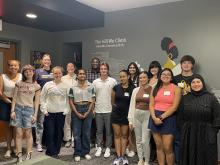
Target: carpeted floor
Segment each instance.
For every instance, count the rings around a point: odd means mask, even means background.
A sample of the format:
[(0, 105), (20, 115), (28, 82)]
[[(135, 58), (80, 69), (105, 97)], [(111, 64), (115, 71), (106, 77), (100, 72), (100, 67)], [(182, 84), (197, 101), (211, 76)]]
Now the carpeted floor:
[[(102, 156), (98, 158), (94, 156), (95, 152), (95, 148), (91, 149), (91, 151), (90, 153), (92, 157), (92, 160), (88, 161), (83, 158), (82, 158), (80, 162), (75, 162), (73, 158), (73, 149), (72, 147), (68, 148), (63, 147), (61, 148), (60, 157), (61, 163), (55, 159), (46, 157), (44, 152), (37, 152), (35, 147), (34, 149), (33, 147), (32, 161), (30, 162), (23, 163), (21, 164), (45, 165), (59, 165), (63, 164), (72, 165), (112, 165), (113, 161), (115, 157), (114, 152), (114, 150), (112, 150), (112, 156), (111, 154), (110, 158), (104, 158), (102, 154)], [(6, 147), (6, 143), (0, 143), (0, 165), (11, 165), (16, 163), (16, 158), (14, 154), (11, 159), (6, 159), (2, 156), (5, 154)], [(129, 162), (129, 165), (136, 165), (138, 160), (137, 156), (133, 157), (135, 158), (128, 158)], [(23, 159), (25, 159), (25, 155), (24, 154)], [(25, 150), (22, 152), (25, 153)], [(151, 164), (154, 165), (158, 165), (156, 164)]]

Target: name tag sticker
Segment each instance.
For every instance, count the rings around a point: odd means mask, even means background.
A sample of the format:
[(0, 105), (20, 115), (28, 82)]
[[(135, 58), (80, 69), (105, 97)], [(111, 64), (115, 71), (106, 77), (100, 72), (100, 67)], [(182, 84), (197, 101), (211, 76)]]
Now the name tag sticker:
[(148, 98), (149, 96), (149, 94), (143, 94), (143, 96), (144, 98)]
[(170, 96), (171, 92), (170, 94), (170, 91), (164, 91), (164, 96)]
[(126, 93), (125, 91), (124, 96), (129, 97), (129, 93), (127, 91)]

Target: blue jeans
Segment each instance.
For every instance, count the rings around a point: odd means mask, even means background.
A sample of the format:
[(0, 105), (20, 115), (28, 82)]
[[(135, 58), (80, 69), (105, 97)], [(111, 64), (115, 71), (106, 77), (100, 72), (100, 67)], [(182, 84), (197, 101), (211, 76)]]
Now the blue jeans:
[[(93, 116), (92, 112), (86, 117), (88, 118), (83, 119), (79, 119), (73, 111), (72, 116), (72, 124), (74, 139), (74, 147), (75, 145), (74, 155), (80, 156), (84, 156), (90, 152), (90, 137), (91, 127)], [(88, 111), (89, 105), (75, 105), (78, 112), (83, 114), (84, 113)]]

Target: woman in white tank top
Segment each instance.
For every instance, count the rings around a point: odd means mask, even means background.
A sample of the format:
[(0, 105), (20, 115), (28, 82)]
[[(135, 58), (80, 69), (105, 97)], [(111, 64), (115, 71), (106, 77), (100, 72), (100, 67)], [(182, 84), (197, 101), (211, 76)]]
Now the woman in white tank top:
[(8, 66), (8, 72), (9, 73), (0, 75), (0, 120), (3, 121), (7, 122), (8, 128), (8, 129), (6, 132), (7, 146), (7, 150), (5, 155), (3, 156), (6, 158), (10, 158), (11, 156), (11, 144), (13, 132), (13, 128), (11, 127), (9, 127), (10, 115), (11, 105), (11, 101), (13, 94), (14, 89), (15, 87), (15, 83), (21, 80), (22, 78), (22, 76), (19, 72), (18, 74), (20, 62), (16, 60), (10, 60), (7, 62)]

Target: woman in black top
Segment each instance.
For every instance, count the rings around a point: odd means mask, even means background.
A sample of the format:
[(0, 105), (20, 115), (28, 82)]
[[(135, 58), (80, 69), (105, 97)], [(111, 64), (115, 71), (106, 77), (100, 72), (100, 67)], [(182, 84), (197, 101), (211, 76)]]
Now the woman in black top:
[(200, 75), (195, 75), (192, 79), (190, 84), (191, 92), (184, 96), (183, 95), (182, 104), (183, 108), (180, 108), (178, 115), (178, 124), (180, 128), (181, 132), (180, 142), (180, 158), (179, 165), (217, 165), (217, 133), (220, 127), (220, 106), (215, 96), (206, 90), (205, 83), (203, 79)]
[(118, 165), (121, 159), (123, 162), (123, 164), (128, 164), (128, 161), (125, 156), (124, 156), (127, 145), (129, 128), (128, 123), (128, 119), (127, 119), (130, 102), (132, 92), (134, 88), (133, 84), (129, 82), (129, 76), (127, 70), (123, 70), (119, 72), (120, 80), (121, 83), (117, 85), (113, 88), (112, 95), (112, 102), (113, 108), (111, 116), (112, 123), (114, 134), (115, 147), (117, 155), (117, 156), (113, 163), (114, 165)]

